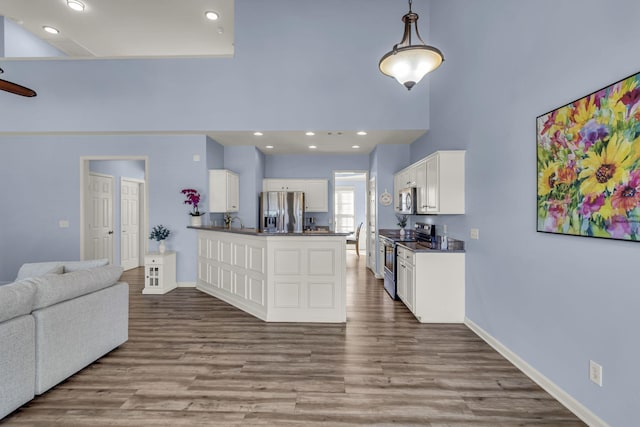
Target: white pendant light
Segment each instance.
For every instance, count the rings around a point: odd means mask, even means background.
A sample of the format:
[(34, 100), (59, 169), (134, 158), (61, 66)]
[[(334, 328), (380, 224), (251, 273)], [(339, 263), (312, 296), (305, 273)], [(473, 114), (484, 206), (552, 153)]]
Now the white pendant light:
[[(420, 36), (418, 31), (417, 22), (419, 17), (416, 13), (412, 12), (412, 0), (409, 0), (409, 12), (403, 16), (402, 20), (404, 23), (404, 33), (401, 43), (394, 45), (392, 50), (384, 55), (379, 63), (379, 68), (382, 73), (395, 79), (409, 90), (423, 78), (428, 73), (439, 67), (444, 60), (442, 52), (435, 47), (426, 45)], [(415, 35), (421, 43), (412, 45), (412, 26), (415, 30)]]

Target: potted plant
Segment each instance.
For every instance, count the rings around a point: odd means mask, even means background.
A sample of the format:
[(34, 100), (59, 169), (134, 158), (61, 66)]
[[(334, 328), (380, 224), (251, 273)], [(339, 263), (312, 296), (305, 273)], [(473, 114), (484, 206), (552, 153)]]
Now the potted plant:
[(149, 236), (149, 239), (155, 240), (159, 242), (158, 249), (159, 253), (165, 253), (166, 247), (164, 240), (167, 239), (170, 234), (170, 230), (160, 224), (153, 227), (151, 232)]
[(400, 227), (400, 234), (403, 235), (404, 235), (405, 231), (406, 230), (404, 230), (407, 224), (407, 219), (408, 219), (407, 215), (396, 215), (396, 217), (398, 221), (397, 225)]
[(191, 215), (191, 226), (198, 227), (202, 225), (202, 221), (201, 217), (202, 215), (199, 211), (198, 206), (200, 202), (201, 198), (200, 194), (197, 190), (193, 189), (184, 189), (180, 192), (185, 195), (186, 199), (185, 198), (184, 204), (188, 204), (192, 206), (192, 210), (188, 213)]

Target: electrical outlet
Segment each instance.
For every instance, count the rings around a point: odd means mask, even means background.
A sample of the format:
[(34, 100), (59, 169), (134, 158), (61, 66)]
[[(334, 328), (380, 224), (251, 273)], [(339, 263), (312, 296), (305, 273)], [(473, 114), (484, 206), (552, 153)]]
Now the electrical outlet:
[(201, 158), (199, 154), (194, 154), (193, 156), (193, 160), (194, 162), (198, 162), (202, 159)]
[(479, 229), (473, 228), (470, 231), (470, 235), (471, 239), (475, 240), (479, 240)]
[(69, 228), (69, 221), (67, 220), (59, 220), (59, 228)]
[(602, 387), (602, 380), (603, 370), (602, 366), (592, 360), (590, 360), (589, 365), (589, 377), (591, 381), (601, 387)]

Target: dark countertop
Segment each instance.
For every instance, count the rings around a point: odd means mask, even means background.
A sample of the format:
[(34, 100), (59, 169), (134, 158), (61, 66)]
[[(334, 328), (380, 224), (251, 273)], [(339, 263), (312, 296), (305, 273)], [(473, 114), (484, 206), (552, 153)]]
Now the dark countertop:
[(465, 253), (465, 250), (449, 250), (433, 249), (420, 243), (414, 242), (397, 242), (398, 245), (417, 253), (423, 252), (438, 253)]
[(198, 230), (220, 232), (246, 235), (261, 236), (267, 237), (271, 236), (276, 237), (287, 236), (302, 237), (300, 236), (309, 237), (324, 237), (347, 236), (351, 233), (342, 233), (319, 231), (305, 231), (302, 233), (279, 233), (261, 232), (254, 228), (232, 228), (228, 229), (223, 227), (203, 226), (196, 227), (194, 226), (187, 226), (187, 228)]
[(404, 242), (411, 242), (415, 241), (415, 230), (406, 230), (403, 236), (400, 235), (400, 230), (392, 229), (379, 229), (379, 235), (390, 239), (397, 243)]

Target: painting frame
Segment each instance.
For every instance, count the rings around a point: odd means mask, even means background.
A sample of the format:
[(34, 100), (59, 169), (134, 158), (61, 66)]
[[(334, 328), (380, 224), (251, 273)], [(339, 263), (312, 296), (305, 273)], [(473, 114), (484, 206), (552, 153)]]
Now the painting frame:
[(537, 232), (628, 241), (640, 241), (640, 71), (536, 117), (536, 228)]

